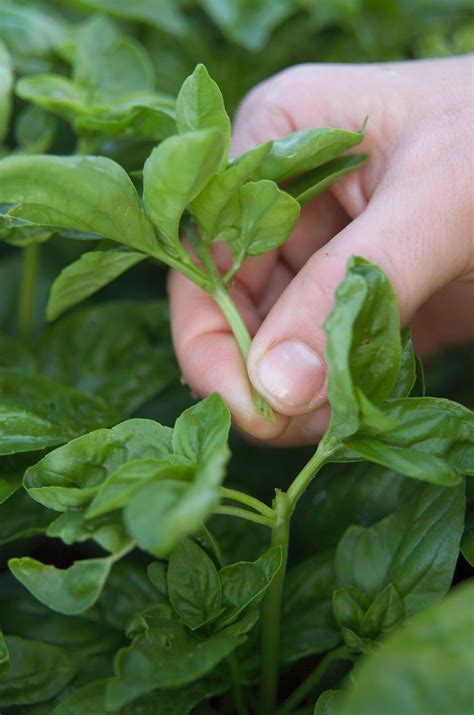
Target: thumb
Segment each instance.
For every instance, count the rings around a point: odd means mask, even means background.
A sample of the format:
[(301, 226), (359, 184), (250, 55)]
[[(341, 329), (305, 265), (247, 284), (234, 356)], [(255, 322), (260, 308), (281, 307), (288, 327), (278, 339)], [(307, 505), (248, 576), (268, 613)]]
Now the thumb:
[(422, 182), (416, 174), (397, 189), (382, 188), (372, 198), (365, 211), (348, 226), (312, 256), (282, 294), (260, 327), (253, 341), (248, 363), (249, 376), (256, 389), (263, 394), (277, 411), (288, 416), (305, 414), (322, 406), (327, 401), (325, 353), (326, 338), (323, 328), (324, 321), (334, 304), (335, 289), (344, 276), (349, 256), (359, 255), (379, 265), (389, 278), (398, 296), (402, 326), (406, 325), (418, 308), (437, 290), (466, 272), (467, 260), (462, 246), (468, 243), (459, 233), (464, 232), (463, 219), (442, 200), (446, 187), (440, 191), (435, 190), (436, 182)]

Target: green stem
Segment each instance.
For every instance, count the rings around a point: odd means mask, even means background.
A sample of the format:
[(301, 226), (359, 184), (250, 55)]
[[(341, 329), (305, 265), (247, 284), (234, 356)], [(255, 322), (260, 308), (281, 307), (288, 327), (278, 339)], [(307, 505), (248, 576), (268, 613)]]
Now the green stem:
[(38, 244), (33, 243), (23, 249), (23, 253), (21, 270), (19, 303), (18, 316), (18, 330), (20, 338), (25, 341), (31, 339), (32, 328), (38, 277), (40, 248)]
[(258, 710), (260, 715), (275, 715), (278, 691), (279, 651), (281, 612), (283, 589), (285, 579), (289, 542), (289, 531), (291, 507), (286, 494), (277, 490), (274, 502), (274, 509), (276, 516), (276, 523), (272, 530), (271, 546), (282, 546), (282, 565), (273, 580), (267, 592), (264, 603), (262, 618), (262, 660), (260, 706)]
[[(226, 289), (221, 285), (217, 285), (213, 291), (212, 296), (219, 306), (231, 328), (246, 367), (251, 343), (251, 338), (247, 328), (235, 304)], [(251, 394), (256, 408), (260, 415), (267, 421), (273, 421), (275, 417), (272, 409), (260, 394), (250, 385)]]
[(244, 519), (272, 528), (273, 524), (269, 518), (241, 508), (232, 506), (220, 505), (212, 512), (215, 514), (233, 516)]
[(315, 453), (302, 469), (289, 487), (287, 494), (291, 507), (291, 511), (293, 512), (299, 500), (315, 476), (326, 462), (334, 450), (334, 448), (329, 439), (323, 438), (318, 447)]
[(257, 511), (264, 516), (273, 519), (274, 515), (273, 509), (256, 498), (237, 490), (225, 487), (221, 487), (220, 492), (222, 498), (232, 500), (244, 504)]
[(245, 701), (244, 693), (242, 688), (240, 674), (240, 669), (236, 658), (235, 653), (231, 653), (227, 658), (232, 684), (232, 692), (235, 708), (236, 715), (248, 715), (248, 710)]
[(277, 711), (277, 715), (288, 715), (300, 705), (305, 699), (318, 685), (327, 672), (332, 663), (338, 660), (351, 659), (348, 648), (344, 645), (326, 654), (315, 668), (306, 679), (302, 682)]

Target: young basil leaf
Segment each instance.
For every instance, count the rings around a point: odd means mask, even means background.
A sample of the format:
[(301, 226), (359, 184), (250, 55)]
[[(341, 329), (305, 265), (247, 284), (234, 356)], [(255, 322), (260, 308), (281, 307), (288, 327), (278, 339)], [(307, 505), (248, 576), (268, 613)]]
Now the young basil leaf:
[(0, 454), (12, 454), (43, 449), (61, 444), (91, 429), (115, 422), (118, 416), (117, 412), (100, 398), (85, 394), (45, 378), (24, 376), (20, 377), (0, 375)]
[(399, 593), (393, 584), (389, 583), (378, 595), (370, 605), (363, 617), (360, 624), (360, 633), (363, 638), (374, 638), (381, 634), (383, 635), (390, 631), (404, 618), (405, 610), (403, 600)]
[(412, 337), (409, 329), (404, 329), (401, 334), (401, 343), (402, 349), (400, 366), (400, 370), (396, 382), (390, 395), (390, 399), (404, 398), (410, 395), (415, 384), (417, 373), (417, 359), (414, 350)]
[(12, 495), (7, 503), (0, 505), (0, 545), (9, 543), (19, 539), (45, 533), (54, 516), (51, 512), (43, 507), (32, 499), (21, 489)]
[(14, 130), (15, 140), (21, 153), (26, 154), (40, 154), (47, 153), (54, 141), (58, 126), (56, 118), (39, 107), (29, 105), (19, 113), (15, 123)]
[(137, 458), (166, 458), (171, 451), (171, 440), (172, 430), (150, 420), (134, 419), (122, 423), (111, 429), (98, 430), (71, 441), (66, 445), (50, 453), (25, 473), (24, 482), (25, 487), (32, 498), (51, 509), (62, 511), (83, 506), (89, 503), (97, 492), (99, 487), (111, 473), (127, 462)]
[(207, 638), (202, 638), (190, 631), (181, 623), (170, 617), (169, 609), (160, 605), (149, 610), (148, 617), (149, 621), (145, 633), (136, 636), (130, 646), (119, 651), (115, 660), (116, 676), (108, 682), (106, 692), (106, 708), (111, 709), (118, 709), (157, 688), (180, 688), (201, 678), (209, 672), (224, 658), (245, 641), (245, 637), (228, 634), (226, 629)]
[(111, 557), (100, 558), (77, 561), (67, 569), (58, 569), (53, 566), (44, 564), (32, 558), (11, 558), (8, 563), (11, 572), (38, 600), (53, 610), (68, 615), (75, 615), (83, 612), (92, 606), (98, 599), (109, 574), (113, 561)]
[(240, 257), (260, 255), (276, 248), (285, 242), (295, 225), (299, 217), (300, 208), (298, 202), (283, 191), (272, 181), (263, 180), (244, 184), (239, 191), (228, 203), (218, 219), (215, 239), (225, 240), (231, 247), (235, 255)]
[(140, 488), (132, 497), (124, 512), (125, 523), (129, 532), (141, 548), (159, 558), (166, 558), (184, 536), (195, 534), (210, 515), (219, 502), (219, 487), (225, 476), (225, 466), (229, 455), (227, 446), (214, 449), (211, 455), (197, 465), (193, 482), (189, 484), (182, 482), (167, 480), (149, 483)]
[(184, 82), (181, 88), (176, 101), (176, 126), (180, 134), (211, 128), (217, 129), (222, 135), (224, 140), (224, 148), (220, 168), (226, 168), (230, 142), (231, 124), (230, 119), (226, 112), (222, 95), (218, 86), (209, 75), (206, 67), (202, 64), (198, 64), (193, 72)]
[(212, 455), (214, 451), (222, 448), (227, 442), (231, 421), (230, 412), (226, 404), (218, 394), (216, 392), (184, 411), (176, 421), (172, 437), (173, 451), (195, 462), (205, 459)]
[[(139, 197), (125, 170), (112, 160), (102, 157), (81, 156), (67, 157), (43, 156), (39, 155), (26, 157), (20, 156), (9, 157), (0, 161), (0, 203), (13, 204), (8, 215), (40, 225), (64, 228), (87, 233), (94, 233), (153, 255), (158, 247), (152, 226), (141, 206)], [(47, 183), (43, 179), (44, 175), (48, 177)]]
[(317, 168), (333, 159), (340, 153), (364, 141), (365, 125), (359, 133), (340, 129), (328, 128), (316, 128), (300, 130), (274, 141), (270, 152), (257, 169), (254, 178), (259, 179), (269, 179), (273, 181), (282, 181)]
[(162, 480), (174, 480), (186, 482), (190, 482), (193, 475), (193, 465), (183, 464), (181, 460), (172, 454), (166, 459), (138, 459), (127, 462), (109, 475), (98, 491), (88, 508), (86, 518), (93, 519), (114, 510), (124, 508), (129, 501), (131, 496), (147, 482)]
[(135, 139), (142, 138), (156, 141), (161, 140), (173, 135), (176, 131), (174, 115), (174, 103), (168, 99), (156, 93), (150, 94), (139, 94), (127, 99), (123, 98), (113, 102), (106, 111), (77, 115), (74, 121), (74, 130), (80, 134), (96, 134), (111, 138), (115, 137), (122, 139), (126, 138)]
[(342, 630), (349, 629), (353, 632), (360, 633), (360, 626), (365, 613), (371, 604), (371, 599), (367, 594), (354, 586), (344, 586), (335, 590), (333, 594), (332, 601), (334, 615), (338, 624)]
[(151, 562), (147, 568), (147, 574), (150, 581), (159, 593), (166, 598), (168, 597), (167, 578), (167, 568), (164, 562)]
[(313, 715), (339, 715), (340, 711), (340, 707), (342, 700), (343, 692), (339, 690), (326, 690), (321, 694), (316, 702)]
[(328, 392), (332, 410), (329, 431), (341, 439), (357, 432), (365, 421), (380, 417), (380, 429), (386, 428), (381, 414), (374, 407), (368, 412), (371, 402), (378, 405), (391, 394), (399, 372), (401, 357), (401, 349), (399, 315), (397, 299), (392, 287), (384, 273), (377, 267), (363, 259), (354, 257), (349, 260), (346, 277), (336, 290), (336, 306), (325, 321), (325, 329), (328, 341), (326, 354), (329, 368)]
[(60, 538), (67, 545), (83, 542), (92, 539), (108, 552), (116, 554), (131, 546), (131, 542), (125, 530), (119, 514), (107, 515), (93, 520), (85, 518), (84, 511), (75, 509), (64, 513), (51, 522), (47, 530), (47, 536)]
[(240, 562), (221, 568), (219, 572), (219, 576), (222, 586), (222, 604), (224, 611), (216, 624), (220, 627), (225, 626), (237, 619), (245, 608), (251, 604), (255, 605), (259, 603), (261, 599), (271, 584), (274, 577), (280, 569), (282, 561), (281, 547), (274, 547), (264, 552), (255, 562)]
[(143, 171), (144, 187), (144, 201), (146, 209), (168, 251), (176, 255), (179, 240), (179, 224), (185, 210), (219, 169), (225, 152), (224, 137), (215, 129), (206, 129), (168, 138), (155, 148), (145, 163)]
[(0, 681), (0, 706), (27, 705), (46, 701), (52, 698), (63, 690), (76, 674), (78, 669), (78, 660), (71, 655), (64, 649), (36, 641), (12, 636), (6, 636), (5, 640), (10, 656), (10, 663), (8, 672)]
[(0, 40), (0, 145), (1, 145), (8, 131), (12, 106), (13, 71), (10, 56), (4, 44)]
[(474, 613), (472, 606), (474, 595), (474, 585), (472, 582), (458, 588), (441, 603), (415, 616), (402, 628), (397, 630), (370, 656), (360, 661), (353, 674), (352, 684), (341, 701), (340, 715), (352, 715), (357, 712), (366, 715), (398, 715), (403, 712), (469, 713), (472, 708), (472, 683), (471, 672), (472, 632), (474, 628)]
[(119, 251), (95, 251), (82, 254), (78, 260), (63, 269), (52, 285), (46, 309), (46, 318), (50, 321), (54, 320), (68, 309), (92, 295), (148, 256), (138, 252), (117, 250)]
[(326, 651), (339, 644), (341, 637), (332, 610), (331, 598), (336, 584), (334, 568), (334, 551), (330, 551), (308, 558), (289, 571), (284, 590), (281, 626), (280, 658), (283, 663), (290, 663), (309, 655)]
[(216, 174), (194, 200), (192, 206), (192, 210), (199, 222), (201, 229), (205, 232), (207, 240), (211, 239), (215, 236), (218, 219), (221, 213), (247, 179), (252, 175), (270, 150), (273, 142), (267, 142), (252, 149), (241, 157), (237, 157), (225, 170)]
[(309, 202), (326, 189), (341, 178), (362, 166), (368, 160), (368, 155), (362, 154), (353, 154), (353, 155), (338, 157), (309, 172), (289, 185), (285, 187), (285, 191), (290, 195), (296, 199), (301, 206)]
[(189, 538), (185, 538), (175, 547), (170, 556), (167, 574), (167, 589), (170, 602), (181, 621), (188, 627), (193, 630), (215, 621), (221, 612), (222, 594), (221, 582), (215, 566), (205, 551)]
[(339, 584), (343, 586), (354, 586), (368, 595), (373, 602), (388, 583), (392, 583), (402, 598), (406, 614), (410, 614), (443, 597), (449, 589), (458, 556), (464, 518), (465, 501), (463, 485), (446, 489), (421, 484), (415, 486), (395, 512), (371, 527), (352, 526), (345, 533), (338, 546), (336, 557), (336, 571)]
[(164, 301), (115, 301), (83, 307), (44, 331), (36, 348), (41, 372), (58, 381), (72, 386), (84, 393), (98, 395), (125, 414), (131, 413), (178, 378), (178, 370), (169, 333), (168, 304)]
[(9, 654), (8, 649), (3, 636), (2, 630), (0, 628), (0, 679), (7, 673), (9, 666)]

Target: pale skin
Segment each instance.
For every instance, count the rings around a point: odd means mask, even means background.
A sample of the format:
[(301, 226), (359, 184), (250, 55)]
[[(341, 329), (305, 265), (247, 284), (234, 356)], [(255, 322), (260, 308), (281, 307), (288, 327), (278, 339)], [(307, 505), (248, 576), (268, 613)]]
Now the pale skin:
[[(474, 340), (473, 77), (472, 56), (442, 60), (373, 65), (300, 65), (286, 70), (256, 87), (243, 101), (233, 127), (233, 154), (238, 155), (258, 143), (309, 127), (330, 126), (358, 130), (365, 115), (370, 116), (365, 141), (357, 150), (371, 154), (366, 165), (334, 186), (303, 209), (299, 223), (285, 245), (270, 254), (247, 261), (236, 276), (232, 294), (253, 338), (248, 364), (244, 365), (230, 330), (219, 308), (208, 295), (175, 271), (170, 274), (169, 289), (174, 344), (184, 379), (199, 397), (218, 391), (229, 405), (236, 426), (253, 439), (280, 446), (316, 443), (327, 426), (329, 414), (326, 385), (324, 320), (334, 304), (334, 293), (351, 255), (360, 255), (381, 266), (390, 278), (399, 299), (402, 326), (412, 326), (417, 349), (423, 356), (444, 347)], [(275, 410), (275, 420), (266, 422), (256, 413), (249, 388), (249, 379)], [(220, 264), (228, 265), (228, 252), (222, 246), (216, 248)]]

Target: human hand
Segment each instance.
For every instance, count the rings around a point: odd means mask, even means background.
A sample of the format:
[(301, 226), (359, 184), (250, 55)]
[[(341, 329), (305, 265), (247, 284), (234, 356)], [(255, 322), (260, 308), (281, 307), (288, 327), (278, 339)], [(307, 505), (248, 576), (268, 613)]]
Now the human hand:
[[(218, 391), (230, 406), (236, 425), (250, 436), (277, 445), (314, 443), (326, 429), (329, 414), (326, 385), (324, 320), (334, 304), (334, 290), (344, 275), (348, 257), (358, 254), (381, 266), (392, 282), (399, 299), (402, 327), (411, 324), (419, 353), (429, 353), (442, 346), (474, 339), (474, 263), (472, 194), (472, 57), (432, 61), (374, 65), (302, 65), (286, 70), (256, 87), (245, 99), (234, 123), (233, 152), (236, 156), (260, 142), (313, 126), (336, 126), (358, 131), (362, 117), (370, 116), (366, 139), (359, 149), (369, 152), (369, 161), (363, 168), (340, 181), (303, 209), (299, 223), (287, 243), (274, 252), (247, 261), (236, 276), (232, 295), (253, 337), (247, 368), (251, 382), (278, 413), (274, 422), (266, 422), (256, 413), (249, 388), (246, 370), (227, 322), (212, 298), (175, 271), (170, 276), (169, 287), (174, 345), (185, 379), (199, 396)], [(217, 247), (218, 259), (224, 266), (228, 260), (224, 247)]]

